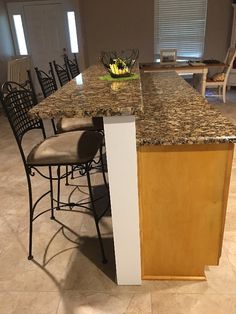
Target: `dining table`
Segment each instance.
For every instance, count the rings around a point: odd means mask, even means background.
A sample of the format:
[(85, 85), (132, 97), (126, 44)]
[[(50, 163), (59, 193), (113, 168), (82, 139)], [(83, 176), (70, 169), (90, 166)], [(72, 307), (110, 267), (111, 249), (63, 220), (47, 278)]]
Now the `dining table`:
[[(115, 79), (103, 80), (106, 70), (101, 64), (94, 64), (47, 98), (43, 100), (30, 110), (29, 115), (33, 118), (48, 119), (66, 117), (103, 117), (113, 233), (117, 282), (118, 285), (140, 285), (143, 279), (169, 279), (204, 278), (204, 265), (217, 265), (222, 247), (222, 241), (234, 144), (236, 140), (236, 127), (174, 71), (160, 72), (145, 72), (137, 66), (133, 69), (137, 75), (136, 79), (126, 80)], [(210, 240), (204, 241), (207, 236)], [(210, 175), (210, 185), (208, 179)]]
[(203, 97), (205, 97), (207, 76), (209, 72), (209, 70), (214, 70), (218, 69), (220, 72), (226, 65), (226, 64), (220, 61), (216, 60), (208, 60), (204, 61), (204, 59), (202, 62), (196, 61), (179, 61), (167, 64), (158, 62), (140, 63), (140, 68), (145, 72), (159, 72), (174, 71), (180, 75), (186, 75), (191, 74), (194, 78), (195, 74), (200, 76), (200, 80), (199, 91)]

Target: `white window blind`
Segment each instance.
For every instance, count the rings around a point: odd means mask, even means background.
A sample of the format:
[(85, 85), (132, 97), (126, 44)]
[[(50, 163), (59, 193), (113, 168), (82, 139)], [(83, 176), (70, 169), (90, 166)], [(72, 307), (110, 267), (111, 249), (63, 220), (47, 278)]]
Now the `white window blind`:
[(205, 33), (207, 6), (207, 0), (154, 0), (154, 33), (155, 53), (157, 57), (160, 53), (160, 49), (177, 49), (177, 55), (184, 58), (195, 57), (197, 58), (202, 57), (204, 49)]

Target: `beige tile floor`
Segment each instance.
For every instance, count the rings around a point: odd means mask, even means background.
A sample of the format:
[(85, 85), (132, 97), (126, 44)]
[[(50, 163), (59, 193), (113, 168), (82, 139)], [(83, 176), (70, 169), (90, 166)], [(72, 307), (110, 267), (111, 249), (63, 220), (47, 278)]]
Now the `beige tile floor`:
[[(58, 221), (51, 221), (48, 214), (42, 216), (35, 222), (34, 253), (34, 261), (27, 261), (28, 204), (26, 182), (24, 171), (15, 142), (5, 117), (0, 115), (0, 197), (1, 201), (0, 212), (0, 314), (50, 314), (135, 313), (146, 314), (150, 313), (167, 314), (236, 314), (236, 157), (234, 159), (222, 256), (218, 267), (206, 267), (206, 273), (207, 281), (198, 282), (174, 281), (144, 281), (142, 286), (117, 286), (115, 282), (115, 272), (111, 220), (109, 214), (102, 220), (102, 230), (105, 240), (105, 246), (110, 263), (102, 266), (96, 239), (92, 236), (96, 235), (91, 217), (85, 214), (60, 212), (55, 214)], [(226, 106), (216, 99), (211, 99), (215, 106), (236, 123), (236, 90), (232, 90)], [(104, 192), (100, 173), (94, 173), (93, 178), (96, 193)], [(41, 179), (35, 181), (36, 195), (47, 188), (45, 181)], [(26, 139), (25, 145), (28, 150), (32, 143), (39, 138), (34, 132)], [(74, 199), (80, 196), (87, 197), (83, 177), (80, 181), (82, 193), (75, 192)], [(63, 188), (63, 197), (67, 195), (68, 189)], [(43, 201), (42, 208), (48, 205), (47, 201)], [(70, 229), (63, 227), (60, 223), (67, 225)]]

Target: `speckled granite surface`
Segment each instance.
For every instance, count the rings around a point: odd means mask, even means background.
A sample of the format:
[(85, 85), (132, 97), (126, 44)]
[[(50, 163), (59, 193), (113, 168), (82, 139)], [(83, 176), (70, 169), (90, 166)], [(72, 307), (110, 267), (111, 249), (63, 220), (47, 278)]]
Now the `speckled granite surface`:
[(158, 73), (141, 73), (141, 79), (121, 82), (109, 82), (99, 80), (99, 76), (105, 74), (104, 68), (99, 65), (94, 65), (39, 104), (31, 110), (30, 115), (33, 117), (37, 116), (42, 118), (63, 117), (107, 116), (120, 115), (136, 115), (137, 141), (137, 145), (169, 145), (236, 142), (236, 127), (230, 122), (218, 111), (208, 104), (206, 100), (186, 82), (174, 72)]
[(157, 145), (167, 145), (213, 143), (223, 143), (236, 142), (236, 127), (216, 109), (211, 105), (194, 89), (183, 79), (174, 72), (167, 72), (163, 73), (141, 73), (142, 91), (144, 108), (144, 112), (137, 120), (136, 124), (137, 130), (137, 141), (138, 145), (152, 144)]
[[(142, 100), (140, 79), (127, 81), (112, 82), (99, 80), (99, 76), (106, 74), (106, 71), (102, 65), (94, 65), (87, 69), (83, 73), (72, 80), (46, 99), (41, 102), (29, 112), (32, 117), (51, 118), (57, 118), (65, 116), (68, 117), (80, 117), (127, 115), (136, 115), (142, 112)], [(139, 72), (138, 67), (135, 67), (134, 72)]]

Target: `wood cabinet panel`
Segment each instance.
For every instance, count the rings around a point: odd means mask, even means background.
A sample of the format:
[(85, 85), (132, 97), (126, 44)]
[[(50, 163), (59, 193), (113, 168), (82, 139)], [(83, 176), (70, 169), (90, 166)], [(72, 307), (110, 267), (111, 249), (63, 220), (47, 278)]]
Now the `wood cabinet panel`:
[(141, 147), (138, 151), (139, 193), (140, 208), (142, 273), (143, 279), (164, 278), (203, 278), (205, 265), (217, 265), (220, 257), (226, 210), (233, 152), (233, 144), (206, 145), (157, 146)]

